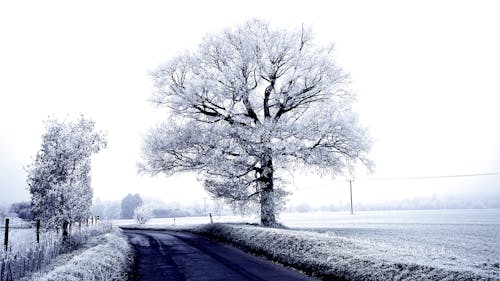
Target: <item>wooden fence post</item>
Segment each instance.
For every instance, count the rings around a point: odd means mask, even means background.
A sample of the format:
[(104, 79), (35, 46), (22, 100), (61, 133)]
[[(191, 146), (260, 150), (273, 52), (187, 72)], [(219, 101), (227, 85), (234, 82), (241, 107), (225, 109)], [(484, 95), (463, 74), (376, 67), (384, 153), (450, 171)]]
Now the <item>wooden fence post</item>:
[(9, 226), (9, 218), (6, 218), (5, 221), (5, 230), (4, 243), (5, 251), (7, 251), (8, 247), (8, 242)]
[(36, 225), (36, 236), (37, 244), (39, 244), (40, 238), (40, 220), (37, 220)]
[(213, 224), (212, 214), (210, 213), (209, 212), (210, 222), (211, 223)]

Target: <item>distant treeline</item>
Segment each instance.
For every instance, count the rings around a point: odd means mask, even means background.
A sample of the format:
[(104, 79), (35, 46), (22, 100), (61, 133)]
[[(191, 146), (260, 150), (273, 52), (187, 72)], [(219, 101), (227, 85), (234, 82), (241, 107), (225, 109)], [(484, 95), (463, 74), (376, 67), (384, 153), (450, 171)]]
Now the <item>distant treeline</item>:
[[(182, 204), (178, 202), (172, 202), (166, 203), (161, 201), (149, 199), (145, 199), (144, 202), (141, 201), (140, 205), (147, 204), (151, 209), (151, 214), (153, 218), (185, 217), (192, 216), (204, 216), (209, 213), (217, 215), (233, 214), (232, 209), (227, 206), (219, 200), (211, 200), (207, 198), (205, 205), (205, 200), (196, 200), (190, 203), (186, 203)], [(92, 207), (92, 213), (99, 216), (104, 219), (130, 219), (131, 217), (124, 216), (124, 205), (123, 203), (124, 200), (110, 201), (102, 201), (98, 199), (95, 200)]]

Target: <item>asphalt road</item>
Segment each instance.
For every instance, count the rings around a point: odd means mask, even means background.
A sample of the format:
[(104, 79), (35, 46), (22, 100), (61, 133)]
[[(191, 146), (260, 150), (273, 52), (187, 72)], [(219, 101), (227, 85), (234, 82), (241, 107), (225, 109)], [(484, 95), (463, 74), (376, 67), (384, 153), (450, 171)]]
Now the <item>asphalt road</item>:
[(289, 281), (298, 280), (315, 280), (301, 273), (283, 267), (259, 257), (253, 256), (233, 247), (228, 246), (191, 233), (163, 231), (133, 230), (124, 230), (136, 252), (136, 259), (132, 269), (131, 280), (153, 281), (172, 280), (190, 280), (194, 281), (203, 280), (285, 280)]

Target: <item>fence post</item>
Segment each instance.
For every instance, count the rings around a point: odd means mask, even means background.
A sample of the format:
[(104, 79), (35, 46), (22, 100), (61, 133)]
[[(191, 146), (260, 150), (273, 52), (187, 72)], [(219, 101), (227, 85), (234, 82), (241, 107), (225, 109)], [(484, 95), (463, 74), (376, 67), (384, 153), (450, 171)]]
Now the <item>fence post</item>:
[(211, 223), (213, 224), (212, 214), (210, 213), (209, 212), (210, 222)]
[(4, 243), (5, 251), (7, 251), (8, 247), (8, 242), (9, 226), (9, 218), (6, 218), (5, 221), (5, 230)]
[(36, 223), (36, 236), (37, 244), (39, 244), (40, 238), (40, 220), (37, 220)]

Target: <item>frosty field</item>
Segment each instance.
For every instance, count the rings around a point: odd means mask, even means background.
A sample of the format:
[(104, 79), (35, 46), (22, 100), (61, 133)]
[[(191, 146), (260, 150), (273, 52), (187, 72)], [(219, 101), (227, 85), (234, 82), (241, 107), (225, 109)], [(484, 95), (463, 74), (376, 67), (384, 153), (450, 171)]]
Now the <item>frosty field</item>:
[(311, 231), (322, 232), (340, 237), (344, 237), (361, 246), (357, 255), (396, 262), (414, 263), (453, 270), (466, 270), (489, 276), (500, 278), (500, 209), (473, 209), (469, 210), (431, 210), (409, 211), (360, 212), (353, 215), (342, 213), (284, 214), (281, 219), (288, 227)]
[[(494, 280), (500, 279), (500, 209), (472, 209), (470, 210), (433, 210), (397, 211), (357, 212), (353, 215), (346, 213), (332, 212), (310, 213), (287, 213), (280, 216), (280, 222), (291, 229), (309, 232), (322, 233), (327, 236), (338, 237), (355, 246), (348, 248), (349, 254), (368, 260), (386, 261), (390, 263), (400, 263), (415, 264), (455, 271), (469, 271)], [(176, 218), (176, 225), (187, 225), (209, 223), (208, 217)], [(230, 216), (219, 217), (215, 216), (213, 222), (257, 222), (256, 219), (246, 217)], [(173, 218), (167, 219), (154, 219), (147, 225), (173, 225)], [(132, 221), (121, 221), (122, 225)]]
[[(36, 243), (36, 232), (34, 228), (9, 228), (9, 248), (15, 250), (24, 247), (30, 247), (34, 243)], [(0, 241), (3, 247), (5, 232), (5, 228), (0, 226)], [(45, 234), (41, 234), (42, 236)]]

